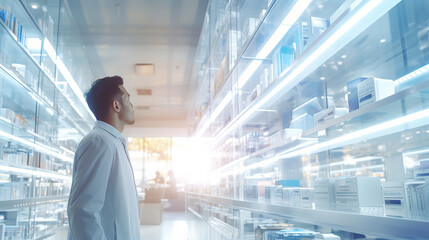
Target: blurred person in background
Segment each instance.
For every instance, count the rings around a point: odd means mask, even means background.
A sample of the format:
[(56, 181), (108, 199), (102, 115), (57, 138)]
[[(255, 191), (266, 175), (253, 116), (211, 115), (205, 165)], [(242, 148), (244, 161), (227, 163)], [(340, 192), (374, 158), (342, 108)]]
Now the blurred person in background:
[(156, 178), (155, 176), (154, 181), (155, 183), (164, 184), (165, 182), (165, 181), (164, 177), (162, 177), (159, 171), (156, 171)]

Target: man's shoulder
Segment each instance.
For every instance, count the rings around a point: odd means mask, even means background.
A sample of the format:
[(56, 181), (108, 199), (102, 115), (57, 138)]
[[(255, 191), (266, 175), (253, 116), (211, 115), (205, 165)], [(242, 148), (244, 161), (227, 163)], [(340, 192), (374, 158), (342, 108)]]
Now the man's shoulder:
[(78, 148), (79, 148), (90, 145), (100, 145), (100, 147), (104, 147), (109, 148), (115, 146), (115, 137), (113, 136), (109, 133), (99, 128), (94, 128), (83, 138), (79, 144)]

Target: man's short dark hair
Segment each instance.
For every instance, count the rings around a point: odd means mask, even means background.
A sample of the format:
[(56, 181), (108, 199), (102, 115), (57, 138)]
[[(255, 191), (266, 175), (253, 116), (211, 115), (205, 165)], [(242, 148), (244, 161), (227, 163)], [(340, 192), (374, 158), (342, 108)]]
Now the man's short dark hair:
[(119, 76), (112, 76), (110, 77), (105, 77), (94, 81), (90, 89), (85, 93), (85, 97), (89, 107), (95, 116), (97, 120), (104, 120), (108, 116), (110, 107), (112, 102), (116, 100), (121, 101), (121, 96), (122, 98), (123, 93), (119, 87), (121, 85), (123, 85), (123, 79)]

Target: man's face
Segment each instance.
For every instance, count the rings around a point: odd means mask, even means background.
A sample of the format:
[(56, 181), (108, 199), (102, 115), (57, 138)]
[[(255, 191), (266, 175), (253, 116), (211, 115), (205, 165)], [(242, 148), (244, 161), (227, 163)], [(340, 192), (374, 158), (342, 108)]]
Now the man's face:
[(119, 87), (123, 93), (122, 98), (122, 107), (119, 113), (119, 117), (125, 124), (130, 125), (135, 123), (135, 121), (133, 107), (132, 103), (130, 101), (130, 95), (124, 87), (125, 86), (121, 85)]

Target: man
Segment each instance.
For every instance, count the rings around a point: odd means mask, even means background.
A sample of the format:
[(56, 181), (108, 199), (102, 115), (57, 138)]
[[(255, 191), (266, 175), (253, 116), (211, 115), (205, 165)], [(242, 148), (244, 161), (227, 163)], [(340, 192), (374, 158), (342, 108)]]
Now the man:
[(126, 141), (122, 134), (124, 126), (135, 122), (133, 108), (129, 94), (123, 86), (123, 79), (118, 76), (101, 78), (94, 82), (91, 88), (86, 94), (86, 100), (89, 107), (97, 119), (93, 129), (82, 140), (76, 150), (73, 167), (72, 185), (68, 203), (69, 231), (68, 240), (108, 240), (112, 239), (129, 240), (140, 239), (138, 211), (138, 198), (135, 185), (133, 172), (127, 149)]

